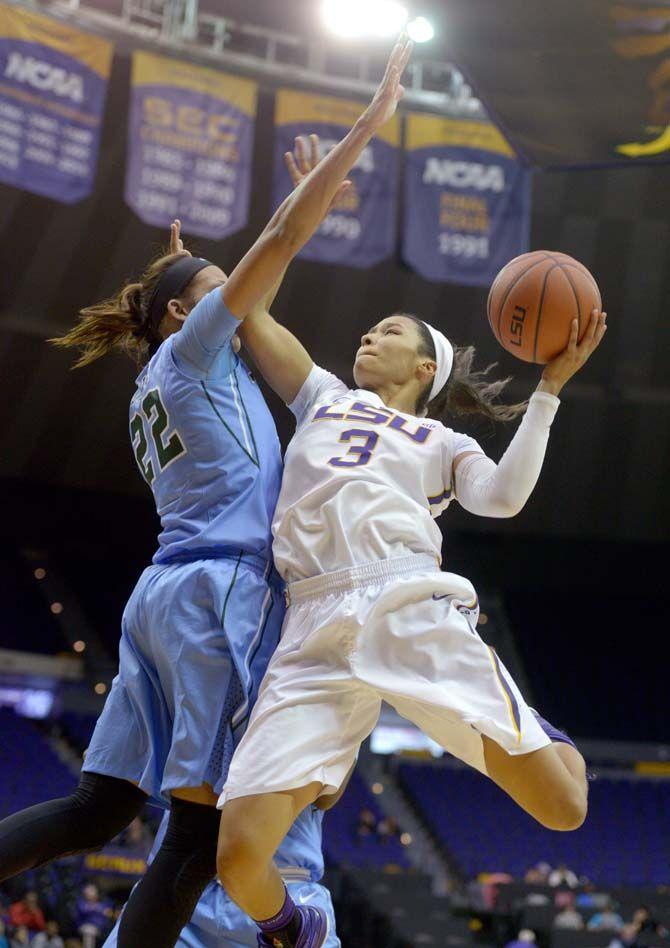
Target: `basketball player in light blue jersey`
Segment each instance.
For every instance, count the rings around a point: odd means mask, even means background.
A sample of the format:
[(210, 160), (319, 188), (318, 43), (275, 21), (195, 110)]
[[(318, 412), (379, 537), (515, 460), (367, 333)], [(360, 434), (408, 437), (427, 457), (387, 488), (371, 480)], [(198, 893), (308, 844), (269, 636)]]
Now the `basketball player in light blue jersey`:
[[(339, 948), (340, 942), (336, 934), (334, 913), (330, 893), (320, 882), (324, 871), (322, 848), (322, 836), (323, 808), (309, 807), (299, 816), (280, 846), (276, 858), (283, 878), (296, 905), (320, 907), (327, 914), (330, 924), (325, 948)], [(208, 884), (197, 905), (190, 921), (181, 932), (176, 948), (256, 948), (258, 929), (255, 923), (231, 900), (218, 882), (213, 881)], [(166, 813), (148, 861), (153, 859), (165, 834), (168, 818)], [(117, 948), (118, 923), (105, 942), (102, 948)], [(336, 802), (334, 797), (329, 800), (328, 808)]]
[[(24, 810), (0, 822), (0, 881), (61, 856), (100, 848), (128, 825), (149, 799), (170, 807), (169, 824), (155, 859), (130, 898), (119, 927), (118, 948), (172, 948), (207, 885), (215, 875), (219, 815), (216, 804), (234, 747), (244, 729), (260, 675), (277, 643), (282, 616), (281, 590), (270, 561), (271, 525), (279, 488), (282, 459), (273, 421), (259, 391), (234, 350), (235, 335), (247, 313), (269, 295), (289, 263), (314, 232), (347, 182), (345, 177), (378, 129), (392, 117), (403, 91), (399, 81), (411, 48), (403, 41), (395, 46), (376, 96), (348, 134), (281, 205), (261, 235), (229, 277), (210, 262), (182, 252), (164, 256), (149, 267), (139, 283), (127, 285), (115, 298), (83, 310), (79, 324), (55, 343), (80, 349), (79, 367), (119, 347), (144, 362), (130, 408), (130, 435), (139, 469), (152, 490), (161, 522), (159, 549), (131, 595), (123, 617), (119, 672), (91, 742), (76, 793)], [(280, 918), (257, 919), (260, 945), (316, 948), (326, 943), (329, 919), (322, 908), (286, 902)]]

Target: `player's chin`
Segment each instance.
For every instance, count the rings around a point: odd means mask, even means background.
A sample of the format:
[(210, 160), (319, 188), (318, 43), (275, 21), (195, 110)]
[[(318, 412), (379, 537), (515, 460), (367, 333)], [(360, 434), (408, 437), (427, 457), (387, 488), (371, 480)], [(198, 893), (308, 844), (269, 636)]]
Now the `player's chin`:
[(368, 388), (378, 381), (377, 374), (374, 370), (374, 356), (368, 354), (364, 354), (356, 358), (353, 370), (353, 376), (357, 386), (364, 389)]

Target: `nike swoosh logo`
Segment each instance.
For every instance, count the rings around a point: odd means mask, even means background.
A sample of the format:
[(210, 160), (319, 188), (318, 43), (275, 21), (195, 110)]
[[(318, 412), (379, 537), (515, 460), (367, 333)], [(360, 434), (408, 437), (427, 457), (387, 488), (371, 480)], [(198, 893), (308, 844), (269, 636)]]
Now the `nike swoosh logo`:
[(449, 594), (440, 595), (434, 594), (432, 596), (433, 600), (437, 601), (449, 598)]

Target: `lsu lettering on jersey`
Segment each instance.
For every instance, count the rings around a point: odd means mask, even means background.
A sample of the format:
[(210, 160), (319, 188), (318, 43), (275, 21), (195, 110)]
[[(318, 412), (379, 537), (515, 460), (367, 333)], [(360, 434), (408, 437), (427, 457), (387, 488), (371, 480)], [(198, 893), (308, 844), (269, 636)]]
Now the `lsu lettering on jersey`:
[(297, 430), (286, 452), (283, 482), (273, 524), (275, 563), (284, 580), (293, 582), (337, 570), (412, 553), (429, 554), (441, 562), (441, 532), (433, 520), (446, 509), (453, 496), (452, 479), (453, 458), (462, 452), (483, 450), (472, 438), (448, 429), (439, 421), (412, 416), (387, 408), (377, 394), (363, 390), (351, 390), (334, 375), (315, 365), (291, 407), (297, 419)]
[(271, 522), (281, 481), (281, 452), (274, 422), (262, 395), (243, 361), (235, 354), (229, 342), (240, 325), (224, 304), (219, 287), (198, 302), (180, 330), (167, 339), (137, 379), (137, 389), (130, 404), (130, 436), (137, 463), (152, 491), (162, 526), (155, 564), (207, 558), (226, 548), (271, 559)]

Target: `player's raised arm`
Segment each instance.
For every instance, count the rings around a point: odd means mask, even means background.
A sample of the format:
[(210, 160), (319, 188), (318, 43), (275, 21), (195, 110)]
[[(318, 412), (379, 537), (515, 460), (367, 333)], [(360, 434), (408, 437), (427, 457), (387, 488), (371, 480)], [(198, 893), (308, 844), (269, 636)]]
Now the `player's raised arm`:
[(389, 59), (385, 74), (371, 103), (343, 140), (316, 166), (296, 182), (297, 186), (276, 212), (256, 243), (237, 266), (222, 289), (223, 298), (229, 310), (240, 319), (244, 319), (254, 308), (253, 326), (245, 327), (242, 333), (244, 343), (267, 381), (285, 401), (290, 402), (301, 387), (311, 368), (312, 360), (295, 337), (269, 317), (266, 307), (259, 306), (281, 276), (287, 265), (314, 233), (343, 187), (347, 186), (346, 175), (376, 132), (393, 116), (404, 91), (400, 79), (411, 52), (411, 43), (403, 39), (396, 44)]
[[(281, 279), (269, 293), (248, 315), (241, 326), (239, 335), (261, 374), (277, 394), (289, 405), (294, 401), (313, 365), (311, 357), (300, 341), (286, 328), (277, 322), (270, 314), (270, 308), (280, 285)], [(287, 152), (285, 156), (287, 168), (295, 188), (299, 187), (304, 180), (320, 162), (319, 141), (317, 134), (309, 137), (309, 146), (302, 136), (296, 137), (295, 154)], [(344, 182), (327, 211), (336, 208), (348, 189), (348, 182)]]

